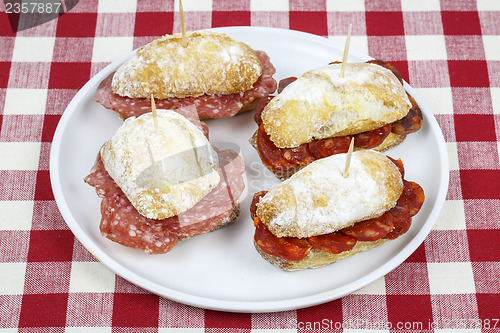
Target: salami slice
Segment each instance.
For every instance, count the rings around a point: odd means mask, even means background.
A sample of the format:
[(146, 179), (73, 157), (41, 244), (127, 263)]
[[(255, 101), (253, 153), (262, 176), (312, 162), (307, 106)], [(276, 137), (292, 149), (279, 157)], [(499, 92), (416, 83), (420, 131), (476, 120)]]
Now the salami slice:
[(209, 232), (215, 229), (222, 222), (232, 217), (239, 198), (243, 191), (245, 186), (242, 175), (244, 171), (244, 166), (242, 158), (232, 150), (224, 150), (219, 152), (219, 172), (221, 181), (213, 190), (194, 206), (186, 212), (180, 214), (170, 221), (169, 225), (172, 231), (180, 237), (185, 238)]
[(102, 235), (117, 243), (134, 248), (141, 249), (150, 254), (165, 253), (171, 250), (179, 240), (212, 231), (220, 225), (234, 218), (237, 212), (237, 201), (243, 192), (245, 186), (243, 178), (244, 164), (240, 156), (231, 150), (221, 150), (219, 154), (219, 159), (221, 182), (212, 191), (193, 207), (180, 215), (161, 220), (153, 220), (140, 215), (106, 171), (99, 155), (91, 172), (85, 179), (88, 184), (95, 187), (97, 192), (103, 199), (101, 206), (101, 219), (100, 228)]
[[(256, 106), (253, 104), (260, 99), (266, 97), (276, 90), (277, 84), (272, 76), (276, 71), (274, 67), (271, 63), (268, 55), (262, 51), (255, 51), (262, 65), (262, 74), (254, 84), (253, 89), (240, 94), (220, 95), (204, 95), (197, 97), (158, 99), (154, 100), (158, 109), (170, 109), (178, 111), (185, 116), (189, 118), (190, 114), (184, 114), (183, 108), (192, 105), (196, 106), (197, 118), (202, 119), (231, 117), (244, 109), (243, 111), (249, 110)], [(131, 98), (119, 96), (112, 91), (111, 84), (114, 73), (112, 73), (100, 84), (95, 96), (95, 100), (100, 103), (106, 108), (111, 109), (115, 111), (125, 118), (133, 116), (137, 116), (151, 111), (151, 101), (147, 98)]]

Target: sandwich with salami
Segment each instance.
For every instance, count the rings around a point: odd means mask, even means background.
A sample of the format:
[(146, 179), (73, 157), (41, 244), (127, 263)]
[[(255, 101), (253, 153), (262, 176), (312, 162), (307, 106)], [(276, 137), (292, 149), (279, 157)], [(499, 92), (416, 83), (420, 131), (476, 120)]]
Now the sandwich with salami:
[(345, 63), (345, 75), (341, 76), (341, 63), (333, 63), (307, 72), (298, 78), (287, 78), (280, 81), (277, 97), (264, 99), (256, 108), (255, 119), (258, 125), (258, 129), (250, 141), (257, 150), (264, 165), (280, 179), (286, 179), (301, 168), (318, 159), (348, 151), (351, 138), (355, 138), (355, 149), (373, 149), (382, 152), (401, 143), (407, 135), (420, 129), (423, 121), (421, 111), (413, 98), (405, 91), (400, 73), (389, 63), (379, 60), (372, 60), (365, 63)]
[(140, 116), (127, 118), (120, 128), (102, 146), (90, 174), (85, 178), (85, 182), (94, 187), (101, 200), (101, 213), (100, 230), (101, 234), (114, 242), (152, 254), (166, 253), (172, 249), (179, 241), (220, 228), (235, 220), (239, 213), (239, 200), (245, 188), (243, 176), (245, 170), (242, 158), (235, 152), (229, 149), (219, 150), (211, 145), (200, 127), (200, 122), (194, 123), (183, 116), (171, 110), (158, 110), (157, 113), (147, 113)]
[(255, 227), (254, 246), (263, 258), (281, 269), (289, 271), (323, 266), (373, 248), (401, 236), (409, 230), (413, 216), (418, 213), (425, 199), (424, 191), (416, 182), (404, 180), (404, 168), (401, 160), (395, 160), (373, 150), (359, 150), (352, 153), (348, 176), (343, 173), (347, 154), (337, 154), (313, 162), (273, 189), (255, 193), (250, 209)]
[(156, 98), (155, 103), (159, 109), (184, 110), (186, 106), (195, 105), (199, 119), (205, 119), (231, 117), (241, 112), (253, 110), (259, 100), (265, 98), (276, 90), (277, 83), (272, 76), (276, 71), (265, 51), (254, 50), (247, 45), (225, 34), (207, 31), (189, 32), (184, 39), (182, 34), (166, 35), (149, 43), (138, 49), (132, 57), (101, 82), (94, 99), (107, 108), (115, 111), (125, 118), (149, 112), (149, 99), (152, 94)]

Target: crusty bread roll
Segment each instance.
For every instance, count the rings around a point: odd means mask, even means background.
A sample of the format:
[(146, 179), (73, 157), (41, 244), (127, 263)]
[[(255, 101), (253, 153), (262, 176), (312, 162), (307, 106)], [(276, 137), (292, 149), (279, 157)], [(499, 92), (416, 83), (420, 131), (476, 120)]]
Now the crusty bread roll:
[(254, 242), (254, 245), (260, 255), (266, 260), (275, 266), (286, 271), (293, 271), (324, 266), (332, 263), (371, 249), (383, 244), (389, 240), (387, 239), (380, 239), (376, 241), (371, 241), (357, 242), (353, 249), (336, 254), (330, 253), (314, 248), (312, 249), (304, 259), (297, 261), (289, 260), (266, 253)]
[(257, 215), (262, 223), (277, 237), (294, 237), (303, 238), (330, 233), (337, 231), (350, 226), (356, 222), (378, 217), (388, 210), (394, 207), (403, 190), (403, 181), (398, 168), (391, 160), (381, 153), (369, 150), (361, 150), (352, 153), (348, 177), (343, 176), (346, 160), (346, 154), (333, 155), (313, 162), (296, 173), (290, 178), (269, 191), (257, 204)]
[(152, 113), (148, 113), (141, 116), (128, 118), (110, 139), (102, 147), (100, 153), (106, 170), (141, 215), (153, 219), (162, 219), (177, 215), (191, 208), (218, 185), (220, 180), (217, 155), (202, 132), (192, 123), (184, 117), (175, 112), (167, 110), (158, 110), (156, 126)]
[(188, 43), (186, 47), (182, 46), (182, 34), (167, 35), (148, 44), (139, 49), (134, 56), (119, 68), (113, 78), (112, 85), (113, 92), (119, 95), (134, 98), (148, 98), (153, 94), (158, 100), (173, 97), (182, 98), (192, 96), (241, 93), (251, 89), (253, 85), (262, 74), (262, 66), (253, 49), (241, 42), (235, 40), (224, 34), (205, 31), (187, 33)]
[(368, 63), (347, 63), (344, 78), (340, 77), (340, 70), (341, 64), (332, 64), (308, 71), (289, 85), (279, 94), (268, 103), (261, 115), (265, 130), (275, 145), (280, 148), (292, 148), (312, 140), (340, 136), (350, 135), (373, 130), (403, 118), (408, 112), (412, 105), (403, 87), (396, 76), (389, 70), (379, 65)]

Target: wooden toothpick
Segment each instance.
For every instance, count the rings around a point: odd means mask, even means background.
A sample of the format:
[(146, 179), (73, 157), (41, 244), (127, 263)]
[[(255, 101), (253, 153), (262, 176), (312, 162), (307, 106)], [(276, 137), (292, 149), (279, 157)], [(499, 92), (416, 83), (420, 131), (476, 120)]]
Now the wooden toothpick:
[(348, 151), (346, 157), (346, 161), (345, 168), (343, 174), (342, 174), (344, 178), (347, 178), (349, 175), (349, 170), (351, 159), (352, 154), (354, 146), (354, 137), (352, 137)]
[(179, 11), (181, 28), (182, 36), (182, 45), (183, 47), (187, 47), (188, 44), (187, 39), (185, 25), (184, 15), (182, 3), (182, 0), (179, 0)]
[(158, 125), (157, 112), (156, 108), (153, 94), (151, 94), (151, 104), (154, 127), (154, 130), (157, 131), (158, 131)]
[(348, 34), (346, 40), (344, 49), (343, 58), (341, 66), (340, 77), (343, 78), (344, 76), (347, 60), (349, 49), (351, 34), (352, 24), (350, 24), (348, 30)]

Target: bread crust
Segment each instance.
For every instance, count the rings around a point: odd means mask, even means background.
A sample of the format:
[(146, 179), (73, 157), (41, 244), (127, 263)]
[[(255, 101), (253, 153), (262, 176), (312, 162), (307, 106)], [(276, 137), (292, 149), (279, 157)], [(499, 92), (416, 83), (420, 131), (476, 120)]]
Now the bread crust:
[(352, 256), (357, 254), (374, 248), (383, 244), (389, 240), (383, 238), (376, 241), (358, 241), (353, 249), (336, 254), (329, 253), (313, 247), (304, 259), (297, 261), (288, 260), (283, 258), (266, 253), (254, 242), (255, 248), (262, 257), (273, 265), (285, 271), (293, 271), (311, 268), (321, 267)]
[(263, 111), (261, 116), (266, 132), (277, 147), (282, 148), (289, 148), (296, 147), (311, 140), (350, 135), (373, 130), (387, 124), (403, 118), (411, 108), (411, 103), (403, 87), (395, 75), (389, 70), (376, 64), (364, 63), (351, 63), (347, 65), (345, 77), (340, 79), (340, 64), (333, 64), (315, 69), (307, 72), (286, 87), (283, 91), (270, 101)]
[(205, 31), (191, 32), (187, 34), (188, 45), (183, 48), (181, 34), (168, 35), (153, 41), (139, 49), (136, 54), (119, 68), (113, 77), (112, 86), (113, 92), (121, 96), (133, 98), (148, 98), (153, 94), (155, 98), (163, 99), (173, 97), (182, 98), (191, 96), (195, 97), (203, 95), (224, 94), (222, 95), (241, 93), (251, 89), (253, 85), (262, 74), (262, 66), (254, 50), (244, 43), (235, 40), (224, 34)]
[(345, 165), (346, 154), (335, 155), (315, 161), (296, 173), (290, 178), (267, 192), (257, 204), (257, 209), (256, 213), (260, 220), (276, 237), (294, 237), (303, 238), (330, 233), (346, 228), (357, 222), (366, 220), (380, 216), (388, 210), (395, 206), (403, 190), (403, 181), (399, 170), (391, 160), (381, 153), (369, 150), (360, 150), (352, 154), (348, 178), (342, 175)]

